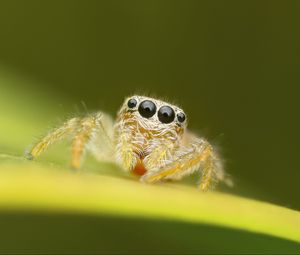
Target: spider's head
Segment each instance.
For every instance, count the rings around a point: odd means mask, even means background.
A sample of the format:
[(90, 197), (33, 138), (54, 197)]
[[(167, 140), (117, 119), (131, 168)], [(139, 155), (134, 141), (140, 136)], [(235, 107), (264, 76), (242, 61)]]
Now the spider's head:
[(157, 99), (147, 97), (143, 96), (133, 96), (126, 99), (120, 111), (119, 116), (129, 124), (133, 126), (135, 125), (144, 130), (144, 132), (153, 134), (158, 133), (164, 134), (164, 133), (169, 131), (178, 134), (182, 134), (187, 124), (186, 116), (183, 110), (176, 106)]

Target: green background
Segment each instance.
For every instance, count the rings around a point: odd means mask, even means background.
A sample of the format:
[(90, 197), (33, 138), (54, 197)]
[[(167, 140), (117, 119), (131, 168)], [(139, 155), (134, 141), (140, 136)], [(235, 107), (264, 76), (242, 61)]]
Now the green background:
[[(299, 1), (131, 1), (21, 1), (13, 0), (0, 2), (0, 64), (3, 78), (8, 72), (31, 81), (20, 87), (14, 87), (14, 97), (22, 99), (23, 92), (40, 95), (40, 99), (32, 103), (38, 108), (35, 117), (43, 121), (44, 128), (66, 115), (84, 111), (80, 101), (84, 101), (90, 111), (99, 109), (115, 115), (125, 96), (136, 93), (148, 94), (163, 98), (179, 104), (187, 113), (191, 129), (203, 135), (220, 147), (226, 164), (226, 168), (235, 181), (235, 187), (229, 192), (274, 203), (300, 210), (299, 185), (300, 176), (299, 157), (299, 137), (300, 32)], [(17, 100), (9, 107), (19, 114), (5, 116), (13, 123), (16, 116), (26, 116), (26, 100)], [(20, 133), (21, 144), (18, 150), (20, 155), (37, 134), (33, 133), (25, 137)], [(0, 146), (2, 150), (11, 150), (9, 142), (2, 140)], [(58, 115), (54, 115), (39, 105), (42, 101)], [(12, 85), (1, 82), (0, 93)], [(1, 122), (0, 131), (5, 132), (7, 123)], [(4, 105), (0, 113), (5, 115), (6, 110)], [(38, 132), (46, 132), (39, 127)]]

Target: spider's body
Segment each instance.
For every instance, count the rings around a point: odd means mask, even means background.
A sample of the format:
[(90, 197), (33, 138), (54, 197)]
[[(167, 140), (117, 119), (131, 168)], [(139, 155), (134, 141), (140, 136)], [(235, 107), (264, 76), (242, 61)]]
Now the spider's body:
[(29, 153), (30, 157), (36, 157), (42, 152), (51, 144), (69, 135), (73, 135), (72, 154), (72, 167), (79, 168), (85, 150), (90, 151), (99, 161), (107, 160), (115, 162), (119, 165), (126, 171), (141, 176), (141, 181), (151, 183), (166, 179), (179, 179), (184, 176), (192, 173), (196, 171), (201, 171), (202, 175), (200, 184), (200, 188), (205, 191), (212, 187), (217, 181), (225, 181), (224, 173), (220, 159), (210, 144), (204, 138), (199, 138), (191, 133), (186, 129), (187, 123), (184, 111), (174, 105), (152, 98), (141, 96), (133, 96), (126, 99), (119, 112), (115, 122), (107, 115), (101, 112), (82, 118), (74, 118), (68, 121), (62, 126), (52, 131), (35, 145)]

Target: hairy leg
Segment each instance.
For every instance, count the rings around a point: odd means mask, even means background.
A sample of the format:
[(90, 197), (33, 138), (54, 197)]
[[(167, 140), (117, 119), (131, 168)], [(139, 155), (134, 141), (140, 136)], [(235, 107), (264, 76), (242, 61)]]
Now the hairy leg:
[[(80, 121), (79, 128), (76, 133), (73, 139), (72, 148), (71, 163), (71, 167), (75, 169), (79, 169), (81, 165), (82, 158), (86, 148), (87, 143), (90, 141), (93, 133), (97, 127), (97, 117), (95, 116), (91, 116), (84, 118)], [(101, 117), (98, 118), (101, 119)]]
[[(72, 141), (71, 160), (71, 167), (76, 169), (80, 168), (83, 156), (87, 146), (94, 139), (98, 137), (100, 133), (105, 137), (107, 133), (104, 126), (102, 122), (103, 117), (103, 113), (97, 113), (83, 118), (75, 118), (71, 119), (65, 123), (60, 127), (56, 128), (38, 142), (31, 150), (27, 155), (27, 158), (31, 159), (38, 156), (48, 148), (52, 144), (70, 136), (72, 136), (73, 142)], [(111, 140), (108, 141), (111, 142)]]
[(202, 170), (202, 178), (199, 187), (201, 190), (206, 191), (214, 186), (215, 183), (219, 181), (224, 179), (224, 172), (220, 161), (217, 156), (213, 150), (212, 146), (206, 141), (202, 139), (191, 136), (188, 141), (187, 145), (178, 148), (174, 153), (172, 162), (166, 164), (163, 168), (156, 171), (152, 171), (147, 174), (140, 179), (145, 182), (152, 183), (157, 182), (164, 179), (179, 179), (184, 176), (192, 173), (196, 171)]
[(28, 159), (32, 159), (38, 156), (42, 153), (47, 149), (49, 148), (49, 146), (75, 133), (78, 128), (78, 127), (80, 120), (79, 118), (72, 118), (66, 122), (61, 126), (49, 132), (46, 136), (42, 138), (34, 145), (30, 151), (26, 152), (26, 156)]

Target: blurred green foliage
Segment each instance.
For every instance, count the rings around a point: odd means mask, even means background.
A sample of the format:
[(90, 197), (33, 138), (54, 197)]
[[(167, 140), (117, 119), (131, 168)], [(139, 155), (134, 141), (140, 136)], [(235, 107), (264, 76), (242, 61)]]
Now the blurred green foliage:
[(71, 215), (67, 214), (48, 213), (44, 214), (38, 213), (28, 213), (16, 214), (8, 211), (0, 214), (0, 222), (2, 227), (7, 230), (5, 236), (0, 240), (1, 250), (4, 253), (46, 253), (60, 253), (86, 254), (93, 253), (116, 254), (130, 254), (135, 253), (142, 254), (157, 253), (155, 254), (168, 253), (180, 254), (195, 253), (199, 254), (218, 253), (222, 254), (227, 253), (255, 253), (257, 252), (267, 254), (281, 253), (286, 254), (297, 254), (299, 251), (299, 245), (288, 241), (267, 236), (218, 227), (203, 225), (202, 226), (186, 223), (161, 220), (152, 220), (125, 218), (117, 218), (108, 216), (96, 217), (75, 214)]

